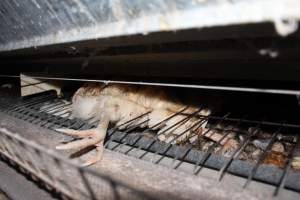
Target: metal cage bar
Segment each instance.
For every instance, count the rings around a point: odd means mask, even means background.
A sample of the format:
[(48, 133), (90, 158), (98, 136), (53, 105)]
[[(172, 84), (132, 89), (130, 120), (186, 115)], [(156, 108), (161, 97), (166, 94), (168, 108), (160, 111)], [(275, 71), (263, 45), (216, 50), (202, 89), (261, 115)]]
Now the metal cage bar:
[[(98, 199), (104, 196), (110, 196), (116, 194), (108, 194), (112, 191), (116, 192), (116, 187), (122, 187), (128, 190), (135, 190), (128, 186), (116, 181), (111, 178), (87, 168), (83, 168), (77, 163), (59, 155), (54, 151), (46, 148), (32, 141), (27, 140), (20, 135), (12, 132), (3, 127), (0, 127), (0, 153), (36, 177), (55, 190), (72, 199)], [(97, 179), (97, 190), (94, 189), (94, 184)], [(74, 184), (74, 175), (78, 175), (76, 179), (76, 184)]]
[[(143, 130), (138, 130), (138, 135), (135, 130), (142, 124), (147, 123), (147, 118), (132, 126), (133, 122), (141, 119), (150, 113), (145, 113), (122, 124), (117, 127), (111, 128), (108, 132), (105, 147), (113, 150), (117, 150), (124, 146), (131, 147), (124, 153), (127, 154), (133, 150), (146, 150), (138, 158), (142, 159), (148, 152), (154, 153), (155, 156), (161, 155), (154, 163), (160, 163), (165, 156), (173, 159), (173, 168), (176, 169), (184, 162), (194, 163), (197, 174), (203, 167), (207, 167), (219, 170), (219, 181), (223, 178), (226, 173), (236, 174), (243, 177), (248, 178), (245, 185), (249, 184), (252, 179), (269, 183), (278, 187), (276, 194), (284, 187), (292, 190), (300, 191), (300, 186), (294, 186), (286, 175), (291, 172), (290, 167), (294, 154), (290, 153), (288, 162), (283, 170), (277, 169), (279, 179), (271, 180), (260, 173), (263, 162), (268, 153), (269, 149), (278, 138), (279, 133), (288, 130), (299, 131), (300, 125), (294, 124), (253, 120), (249, 120), (245, 118), (237, 118), (229, 117), (230, 113), (228, 113), (223, 116), (213, 116), (215, 115), (203, 116), (199, 115), (201, 108), (191, 114), (186, 115), (164, 131), (157, 134), (152, 138), (148, 138), (142, 135), (148, 131), (154, 131), (164, 123), (183, 113), (188, 108), (186, 107), (154, 125)], [(51, 129), (58, 127), (63, 127), (75, 129), (88, 129), (97, 125), (98, 121), (92, 118), (84, 121), (70, 118), (69, 103), (62, 99), (59, 99), (51, 93), (44, 93), (41, 95), (36, 95), (31, 98), (26, 99), (14, 105), (5, 106), (2, 111), (15, 117), (46, 128)], [(12, 136), (9, 134), (0, 138), (0, 151), (5, 152), (5, 156), (22, 164), (24, 168), (32, 168), (37, 175), (41, 174), (47, 178), (46, 182), (50, 182), (56, 186), (62, 183), (52, 182), (55, 178), (51, 174), (47, 177), (41, 169), (48, 167), (36, 165), (36, 159), (46, 159), (39, 155), (41, 150), (31, 152), (29, 147), (21, 140), (16, 143), (15, 140), (11, 141)], [(191, 145), (184, 145), (180, 146), (172, 144), (186, 132), (192, 129), (197, 129), (210, 120), (214, 120), (215, 127), (206, 127), (206, 130), (196, 139), (200, 141), (204, 139), (209, 131), (218, 131), (224, 135), (217, 141), (204, 153), (196, 149)], [(271, 138), (268, 148), (264, 150), (257, 163), (253, 164), (244, 162), (241, 164), (246, 167), (237, 170), (236, 165), (241, 162), (238, 157), (245, 148), (252, 142), (254, 137), (262, 130), (267, 127), (276, 130)], [(220, 155), (215, 154), (214, 150), (228, 135), (231, 131), (244, 133), (245, 138), (233, 152), (229, 157), (223, 157), (221, 163), (217, 164), (213, 161)], [(198, 118), (191, 127), (185, 129), (168, 143), (165, 143), (158, 140), (159, 135), (179, 127), (186, 123), (192, 118)], [(75, 189), (66, 183), (61, 187), (73, 195)], [(58, 157), (49, 161), (55, 166), (64, 166)], [(239, 126), (244, 127), (253, 128), (253, 131), (242, 131), (237, 130)], [(87, 184), (84, 191), (91, 197), (93, 195)], [(76, 174), (81, 176), (83, 183), (85, 175), (82, 176), (80, 171)], [(25, 158), (29, 161), (23, 161), (24, 157), (19, 155), (24, 152)], [(225, 128), (229, 125), (234, 124), (232, 128)], [(196, 136), (193, 132), (189, 137)], [(112, 142), (116, 145), (107, 145)], [(296, 144), (292, 142), (293, 149)], [(224, 125), (221, 128), (216, 125)], [(23, 148), (20, 152), (19, 146)], [(9, 145), (6, 141), (10, 141)], [(80, 193), (76, 196), (80, 197)]]

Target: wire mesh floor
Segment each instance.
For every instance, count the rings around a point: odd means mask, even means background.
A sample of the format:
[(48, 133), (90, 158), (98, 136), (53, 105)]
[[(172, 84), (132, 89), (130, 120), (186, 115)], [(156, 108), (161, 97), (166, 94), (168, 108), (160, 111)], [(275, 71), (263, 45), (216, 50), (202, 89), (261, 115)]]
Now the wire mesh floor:
[[(192, 135), (184, 142), (180, 144), (176, 144), (176, 139), (186, 133), (187, 129), (167, 143), (158, 140), (159, 134), (155, 133), (154, 129), (173, 117), (181, 114), (181, 111), (152, 126), (144, 129), (140, 129), (139, 125), (129, 126), (134, 120), (138, 120), (147, 113), (125, 123), (121, 126), (127, 126), (127, 128), (120, 130), (116, 127), (110, 128), (107, 135), (106, 148), (113, 150), (117, 150), (121, 146), (127, 146), (131, 147), (127, 151), (122, 153), (128, 154), (137, 150), (145, 150), (144, 154), (137, 156), (142, 159), (149, 151), (160, 158), (152, 161), (158, 165), (165, 157), (172, 158), (174, 161), (170, 167), (177, 169), (182, 163), (187, 162), (194, 165), (194, 170), (190, 173), (199, 174), (204, 167), (214, 169), (219, 171), (219, 181), (228, 173), (244, 177), (246, 177), (244, 187), (248, 186), (252, 180), (256, 180), (277, 186), (274, 195), (279, 193), (283, 188), (289, 189), (300, 192), (300, 172), (295, 165), (299, 160), (300, 139), (297, 134), (300, 129), (300, 125), (296, 124), (282, 123), (259, 120), (249, 120), (242, 118), (235, 118), (226, 113), (224, 116), (200, 116), (197, 112), (191, 115), (187, 115), (172, 127), (180, 126), (193, 117), (197, 117), (198, 120), (188, 129), (198, 128), (207, 120), (210, 122), (202, 135)], [(27, 98), (14, 104), (8, 103), (2, 106), (1, 111), (6, 113), (12, 116), (35, 124), (48, 129), (64, 128), (81, 129), (88, 129), (96, 126), (98, 122), (92, 119), (84, 121), (70, 118), (71, 110), (71, 103), (67, 100), (58, 98), (55, 92), (51, 91), (47, 91)], [(229, 155), (225, 155), (220, 152), (222, 140), (226, 139), (232, 132), (236, 133), (235, 137), (238, 138), (238, 146)], [(216, 141), (211, 141), (204, 136), (212, 131), (219, 132), (223, 136)], [(283, 147), (284, 151), (279, 154), (273, 151), (274, 146)], [(197, 136), (193, 143), (188, 139)], [(256, 142), (260, 144), (261, 148), (254, 147)], [(115, 145), (108, 145), (109, 141), (113, 141)]]

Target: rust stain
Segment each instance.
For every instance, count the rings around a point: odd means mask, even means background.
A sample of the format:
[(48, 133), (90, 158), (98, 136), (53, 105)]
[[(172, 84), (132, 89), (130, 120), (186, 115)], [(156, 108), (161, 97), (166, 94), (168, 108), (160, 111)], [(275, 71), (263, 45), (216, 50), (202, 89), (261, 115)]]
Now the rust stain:
[(287, 156), (284, 154), (279, 152), (273, 151), (271, 151), (267, 156), (265, 160), (264, 159), (264, 164), (271, 164), (281, 168), (284, 168), (285, 164), (287, 160)]

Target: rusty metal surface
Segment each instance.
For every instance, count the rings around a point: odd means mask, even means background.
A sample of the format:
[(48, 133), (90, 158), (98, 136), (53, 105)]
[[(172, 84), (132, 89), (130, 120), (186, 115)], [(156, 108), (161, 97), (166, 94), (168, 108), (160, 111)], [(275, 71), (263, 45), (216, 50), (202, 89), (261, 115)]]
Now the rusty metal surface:
[(49, 0), (45, 1), (33, 0), (4, 0), (0, 2), (0, 51), (5, 51), (45, 45), (95, 39), (105, 38), (138, 34), (147, 34), (152, 32), (165, 31), (173, 31), (194, 28), (200, 28), (252, 23), (269, 22), (274, 23), (277, 31), (280, 35), (285, 36), (297, 30), (298, 26), (300, 2), (296, 0), (195, 0), (153, 0), (149, 1), (129, 0), (60, 0)]

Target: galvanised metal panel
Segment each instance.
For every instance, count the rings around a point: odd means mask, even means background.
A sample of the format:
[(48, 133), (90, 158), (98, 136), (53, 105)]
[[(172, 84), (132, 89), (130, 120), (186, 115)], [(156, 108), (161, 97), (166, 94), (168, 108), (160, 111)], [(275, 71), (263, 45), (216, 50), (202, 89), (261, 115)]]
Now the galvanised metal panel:
[(219, 26), (266, 22), (274, 22), (277, 32), (283, 36), (287, 35), (297, 30), (298, 23), (297, 22), (300, 18), (300, 0), (146, 0), (143, 1), (139, 0), (0, 0), (0, 51), (4, 51), (45, 45), (69, 42), (104, 38), (137, 34), (147, 34), (152, 32), (165, 31), (171, 31), (194, 28), (199, 28)]

